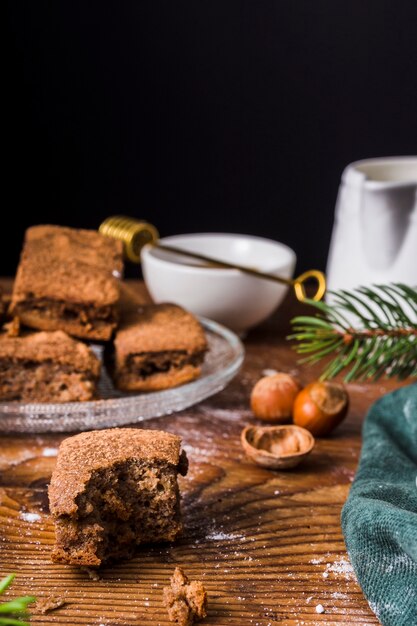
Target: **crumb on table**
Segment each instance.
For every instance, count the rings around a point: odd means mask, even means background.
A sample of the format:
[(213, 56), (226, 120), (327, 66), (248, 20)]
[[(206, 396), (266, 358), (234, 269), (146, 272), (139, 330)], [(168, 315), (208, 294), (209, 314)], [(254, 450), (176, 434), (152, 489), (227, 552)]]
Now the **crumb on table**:
[(181, 568), (176, 567), (170, 583), (170, 587), (164, 587), (163, 591), (164, 603), (168, 611), (169, 620), (177, 623), (181, 626), (191, 626), (195, 620), (204, 618), (207, 614), (207, 594), (203, 585), (200, 581), (190, 581)]
[(101, 580), (101, 576), (98, 571), (97, 569), (84, 566), (80, 568), (80, 569), (85, 572), (88, 576), (90, 580), (97, 582)]
[(60, 596), (56, 596), (50, 595), (52, 596), (45, 596), (38, 599), (35, 607), (36, 611), (42, 614), (45, 614), (60, 608), (66, 604), (66, 600)]

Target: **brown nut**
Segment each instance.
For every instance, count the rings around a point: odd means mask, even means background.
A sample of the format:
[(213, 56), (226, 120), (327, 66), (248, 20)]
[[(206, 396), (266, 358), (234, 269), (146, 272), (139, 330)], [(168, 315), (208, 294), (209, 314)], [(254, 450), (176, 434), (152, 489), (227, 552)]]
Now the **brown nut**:
[(309, 430), (315, 436), (326, 436), (337, 427), (347, 414), (349, 402), (348, 395), (343, 385), (337, 383), (316, 381), (306, 386), (296, 397), (293, 410), (293, 419), (294, 423)]
[(285, 373), (276, 373), (276, 374), (261, 378), (255, 385), (251, 394), (251, 408), (255, 416), (260, 419), (278, 423), (288, 421), (291, 417), (295, 399), (301, 388), (300, 384), (291, 376)]
[(242, 431), (241, 438), (242, 445), (248, 457), (257, 464), (270, 469), (283, 469), (295, 467), (310, 453), (313, 448), (315, 443), (314, 438), (308, 430), (294, 425), (282, 425), (280, 426), (248, 426)]

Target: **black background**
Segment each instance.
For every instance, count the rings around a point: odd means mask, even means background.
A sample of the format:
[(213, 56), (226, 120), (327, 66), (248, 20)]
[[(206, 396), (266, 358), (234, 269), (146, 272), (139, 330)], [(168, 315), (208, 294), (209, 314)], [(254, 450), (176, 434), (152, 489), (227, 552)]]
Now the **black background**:
[(110, 3), (97, 2), (21, 1), (9, 2), (6, 63), (3, 78), (5, 175), (3, 185), (1, 275), (14, 272), (25, 227), (33, 223), (54, 223), (96, 228), (105, 216), (118, 213), (147, 218), (157, 225), (162, 235), (198, 231), (223, 231), (253, 233), (282, 241), (296, 249), (300, 269), (325, 266), (338, 185), (344, 165), (359, 158), (417, 153), (417, 2), (413, 0), (286, 0), (122, 1)]

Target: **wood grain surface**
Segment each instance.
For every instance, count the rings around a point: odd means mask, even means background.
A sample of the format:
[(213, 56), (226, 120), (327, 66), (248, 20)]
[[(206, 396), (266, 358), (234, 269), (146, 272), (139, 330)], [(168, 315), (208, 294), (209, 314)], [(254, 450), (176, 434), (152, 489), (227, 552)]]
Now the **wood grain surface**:
[(45, 615), (33, 607), (31, 623), (95, 626), (138, 625), (169, 625), (162, 602), (162, 592), (176, 565), (181, 565), (190, 578), (203, 581), (209, 596), (207, 625), (266, 626), (361, 625), (378, 624), (357, 583), (346, 553), (340, 525), (340, 514), (354, 476), (361, 444), (360, 432), (365, 413), (373, 400), (395, 387), (395, 383), (348, 386), (352, 404), (347, 419), (329, 438), (318, 440), (315, 449), (304, 464), (291, 471), (271, 471), (255, 466), (245, 456), (240, 445), (240, 432), (245, 425), (256, 422), (250, 412), (248, 402), (251, 387), (267, 368), (296, 373), (304, 384), (318, 376), (319, 369), (298, 367), (296, 356), (285, 339), (291, 315), (302, 310), (290, 298), (267, 323), (250, 333), (245, 341), (247, 354), (242, 372), (224, 391), (195, 407), (174, 415), (148, 421), (140, 427), (162, 429), (181, 435), (190, 463), (189, 475), (180, 479), (185, 530), (181, 539), (172, 544), (143, 546), (132, 560), (104, 568), (99, 574), (100, 580), (93, 580), (90, 572), (51, 563), (50, 552), (54, 539), (53, 526), (48, 514), (47, 487), (56, 459), (57, 447), (65, 435), (0, 436), (0, 576), (16, 571), (17, 577), (6, 597), (30, 593), (40, 598), (59, 597), (66, 601), (62, 607)]

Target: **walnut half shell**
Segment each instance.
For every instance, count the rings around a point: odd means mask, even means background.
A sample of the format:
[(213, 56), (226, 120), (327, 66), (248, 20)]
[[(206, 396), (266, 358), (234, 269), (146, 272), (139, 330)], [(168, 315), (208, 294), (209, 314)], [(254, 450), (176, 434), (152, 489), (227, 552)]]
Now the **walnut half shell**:
[(241, 443), (248, 457), (257, 464), (270, 469), (283, 469), (295, 467), (311, 452), (315, 444), (314, 438), (310, 432), (303, 428), (295, 425), (287, 425), (266, 427), (249, 425), (241, 432)]

